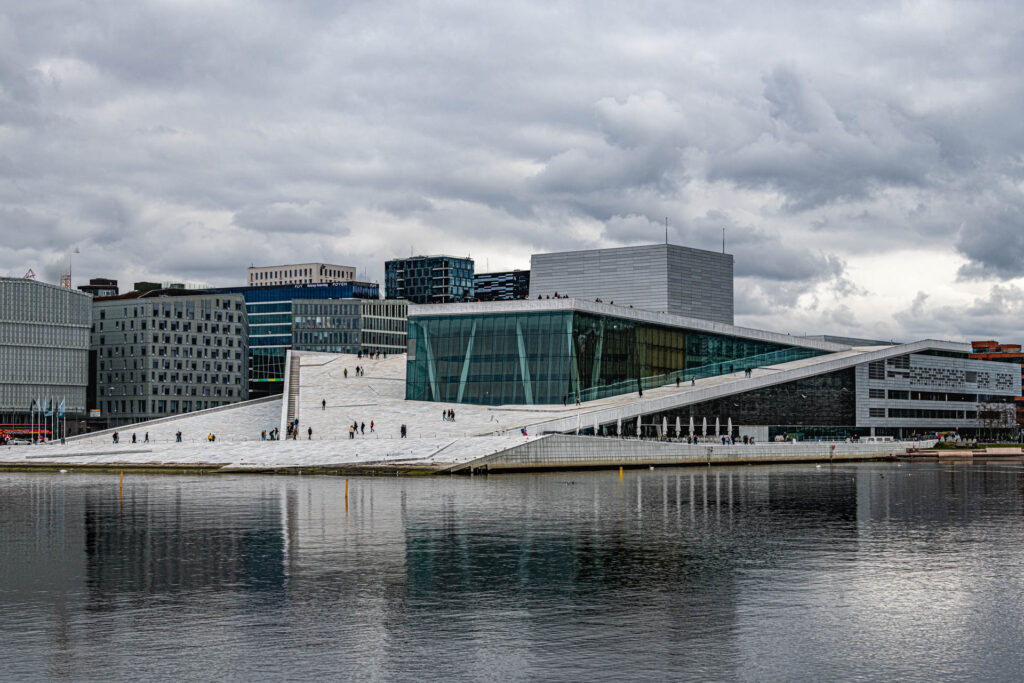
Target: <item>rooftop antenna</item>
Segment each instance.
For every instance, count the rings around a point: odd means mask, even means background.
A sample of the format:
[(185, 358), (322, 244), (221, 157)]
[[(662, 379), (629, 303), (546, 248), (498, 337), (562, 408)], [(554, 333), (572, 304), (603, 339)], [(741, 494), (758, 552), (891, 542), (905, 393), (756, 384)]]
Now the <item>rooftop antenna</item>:
[(724, 255), (726, 251), (725, 242), (725, 236), (726, 230), (724, 226), (722, 229), (722, 252)]
[(668, 245), (668, 217), (665, 217), (665, 244)]

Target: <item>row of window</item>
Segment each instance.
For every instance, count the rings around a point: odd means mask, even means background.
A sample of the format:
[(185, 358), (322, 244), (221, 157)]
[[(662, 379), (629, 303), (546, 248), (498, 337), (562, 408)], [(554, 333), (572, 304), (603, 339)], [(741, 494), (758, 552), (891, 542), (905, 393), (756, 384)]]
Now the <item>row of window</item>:
[(886, 418), (924, 419), (961, 420), (965, 419), (972, 420), (977, 419), (979, 412), (972, 410), (968, 411), (954, 410), (941, 410), (918, 408), (869, 408), (869, 417), (876, 418)]
[(127, 400), (129, 399), (120, 400), (100, 401), (99, 406), (104, 415), (129, 415), (172, 414), (185, 413), (212, 408), (230, 403), (229, 401), (189, 400), (180, 401), (176, 400), (153, 399)]
[(977, 394), (900, 390), (888, 390), (876, 388), (869, 388), (869, 398), (874, 399), (905, 400), (936, 401), (942, 401), (976, 403), (978, 399)]

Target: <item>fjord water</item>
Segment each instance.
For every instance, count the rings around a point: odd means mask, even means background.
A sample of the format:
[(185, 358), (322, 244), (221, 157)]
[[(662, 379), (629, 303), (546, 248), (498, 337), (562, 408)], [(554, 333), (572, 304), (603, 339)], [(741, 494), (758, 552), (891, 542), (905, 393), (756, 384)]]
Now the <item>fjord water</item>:
[(1018, 466), (954, 466), (934, 463), (667, 469), (619, 472), (560, 473), (421, 478), (352, 478), (345, 504), (345, 479), (335, 477), (126, 475), (122, 500), (116, 474), (0, 474), (0, 677), (8, 680), (241, 679), (741, 680), (956, 679), (1019, 680), (1024, 662), (1024, 471)]

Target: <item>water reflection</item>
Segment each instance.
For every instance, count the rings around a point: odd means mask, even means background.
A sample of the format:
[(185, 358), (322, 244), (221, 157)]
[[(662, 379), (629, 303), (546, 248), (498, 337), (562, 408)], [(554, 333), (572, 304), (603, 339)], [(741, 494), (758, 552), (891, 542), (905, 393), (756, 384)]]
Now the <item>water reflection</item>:
[[(115, 476), (0, 474), (0, 596), (4, 609), (0, 666), (13, 678), (349, 677), (370, 678), (637, 678), (741, 679), (953, 675), (985, 670), (992, 678), (1015, 671), (1020, 657), (1012, 645), (1024, 632), (1013, 606), (1024, 594), (1020, 572), (1022, 471), (1011, 467), (951, 467), (931, 464), (711, 468), (627, 472), (624, 482), (608, 472), (423, 479), (353, 478), (346, 506), (343, 478), (128, 476), (121, 502)], [(980, 637), (1002, 656), (972, 655)], [(935, 644), (962, 655), (954, 660), (935, 651)]]

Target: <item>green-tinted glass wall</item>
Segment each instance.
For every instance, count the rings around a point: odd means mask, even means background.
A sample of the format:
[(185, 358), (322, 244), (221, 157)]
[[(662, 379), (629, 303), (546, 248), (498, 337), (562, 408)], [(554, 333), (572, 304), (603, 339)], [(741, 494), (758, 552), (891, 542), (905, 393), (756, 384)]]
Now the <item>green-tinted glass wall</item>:
[[(656, 325), (618, 318), (568, 311), (418, 317), (410, 319), (406, 398), (412, 400), (495, 405), (510, 404), (555, 404), (635, 391), (640, 385), (651, 386), (647, 379), (689, 369), (776, 352), (788, 348), (777, 344)], [(719, 372), (730, 371), (725, 365)]]

